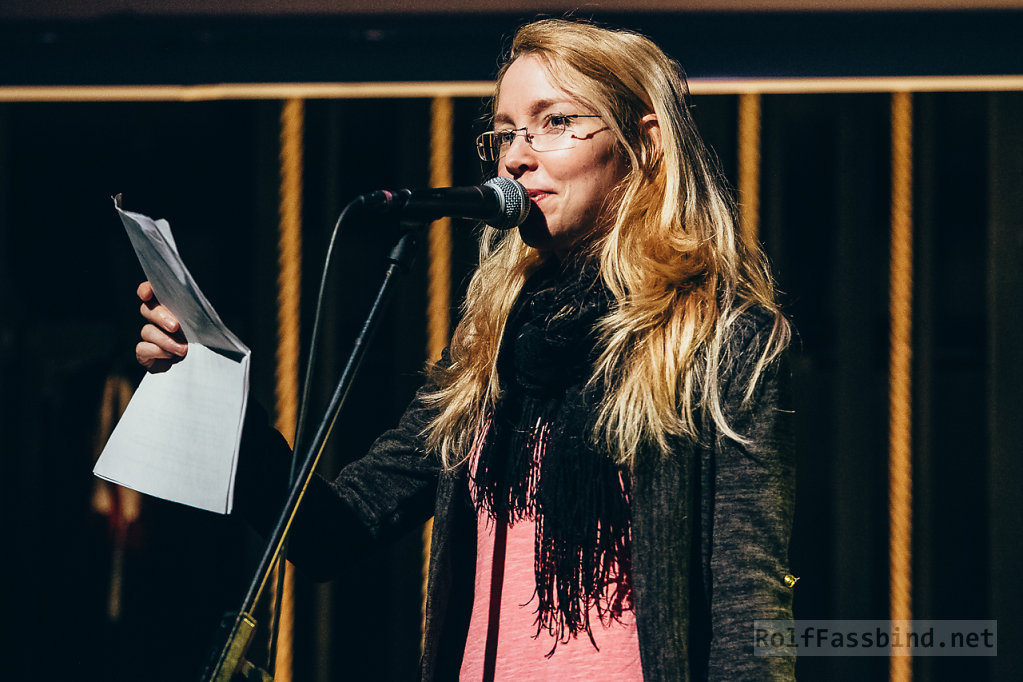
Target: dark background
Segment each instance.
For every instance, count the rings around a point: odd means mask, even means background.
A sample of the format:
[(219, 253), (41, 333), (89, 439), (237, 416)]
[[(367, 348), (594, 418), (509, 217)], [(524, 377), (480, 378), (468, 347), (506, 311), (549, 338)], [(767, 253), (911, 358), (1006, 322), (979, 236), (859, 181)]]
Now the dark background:
[[(106, 520), (90, 510), (95, 431), (103, 382), (112, 371), (139, 379), (132, 352), (139, 325), (134, 290), (142, 274), (109, 200), (120, 191), (127, 209), (169, 219), (185, 262), (224, 320), (253, 350), (252, 395), (264, 405), (273, 405), (279, 101), (217, 101), (188, 103), (0, 103), (0, 455), (7, 477), (1, 505), (9, 546), (2, 572), (12, 633), (2, 640), (5, 679), (181, 680), (195, 677), (221, 613), (237, 606), (261, 545), (238, 521), (148, 498), (128, 550), (123, 581), (124, 610), (116, 623), (105, 615), (112, 552)], [(1015, 680), (1023, 670), (1016, 644), (1020, 635), (1021, 421), (1017, 387), (1023, 383), (1021, 304), (1023, 152), (1022, 93), (963, 92), (914, 95), (914, 618), (999, 619), (999, 657), (916, 659), (918, 680)], [(792, 556), (798, 619), (884, 619), (888, 613), (887, 520), (889, 95), (866, 93), (764, 96), (761, 229), (787, 309), (799, 332), (793, 350), (798, 422), (799, 492)], [(501, 47), (524, 17), (501, 15), (254, 17), (112, 15), (78, 19), (40, 18), (0, 22), (0, 83), (4, 85), (184, 84), (225, 82), (483, 80), (493, 77)], [(692, 78), (1021, 74), (1020, 12), (904, 13), (598, 15), (601, 20), (646, 32), (682, 62)], [(299, 578), (295, 680), (410, 679), (418, 657), (421, 543), (415, 535), (356, 564), (327, 587)], [(328, 232), (342, 204), (363, 191), (428, 184), (429, 100), (310, 100), (305, 108), (304, 229), (305, 335)], [(394, 421), (417, 384), (425, 354), (425, 254), (395, 301), (322, 466), (328, 473), (362, 453), (375, 435)], [(390, 237), (383, 229), (344, 234), (328, 306), (328, 359), (316, 376), (325, 394), (382, 274)], [(698, 95), (693, 113), (731, 182), (736, 182), (737, 95)], [(470, 142), (481, 126), (482, 101), (456, 100), (454, 184), (476, 184), (481, 171)], [(883, 679), (889, 662), (883, 658), (818, 658), (799, 661), (801, 680)], [(475, 260), (473, 225), (455, 222), (456, 293)]]

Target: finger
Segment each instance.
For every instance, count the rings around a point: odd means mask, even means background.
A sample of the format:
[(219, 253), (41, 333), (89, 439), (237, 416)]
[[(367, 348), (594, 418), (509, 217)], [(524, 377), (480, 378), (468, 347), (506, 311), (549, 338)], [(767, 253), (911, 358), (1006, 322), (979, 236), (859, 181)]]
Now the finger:
[(151, 373), (158, 373), (163, 372), (170, 368), (175, 362), (180, 360), (180, 358), (170, 359), (166, 359), (158, 356), (164, 353), (158, 346), (145, 342), (140, 342), (136, 348), (136, 353), (137, 361)]
[(161, 327), (169, 333), (180, 332), (180, 324), (175, 316), (164, 306), (158, 304), (155, 299), (151, 299), (142, 303), (140, 307), (140, 312), (144, 319), (151, 323)]
[(148, 301), (154, 297), (154, 293), (150, 281), (144, 281), (137, 287), (137, 294), (140, 299), (144, 301)]
[(179, 357), (154, 343), (145, 341), (140, 341), (136, 347), (136, 356), (138, 361), (145, 366), (149, 366), (153, 361), (163, 359), (171, 359)]
[(136, 355), (137, 361), (151, 373), (159, 373), (165, 371), (178, 362), (182, 361), (182, 358), (166, 352), (157, 345), (147, 342), (139, 342), (136, 347)]
[(169, 332), (179, 331), (180, 325), (176, 317), (165, 307), (158, 303), (150, 281), (144, 281), (137, 287), (137, 295), (143, 302), (140, 308), (142, 315), (148, 321), (161, 326)]
[(142, 328), (141, 333), (142, 341), (152, 344), (169, 355), (155, 357), (169, 357), (173, 356), (184, 357), (187, 353), (187, 343), (178, 336), (169, 334), (161, 328), (152, 324), (147, 324)]

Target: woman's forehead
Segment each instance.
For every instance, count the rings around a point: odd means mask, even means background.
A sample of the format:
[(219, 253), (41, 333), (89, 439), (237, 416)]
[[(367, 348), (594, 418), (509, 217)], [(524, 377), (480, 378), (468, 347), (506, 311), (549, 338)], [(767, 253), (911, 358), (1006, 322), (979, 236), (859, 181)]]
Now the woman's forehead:
[(555, 83), (546, 65), (534, 55), (525, 55), (518, 58), (511, 64), (503, 75), (497, 95), (495, 110), (495, 121), (519, 117), (534, 117), (554, 108), (581, 105), (580, 101)]

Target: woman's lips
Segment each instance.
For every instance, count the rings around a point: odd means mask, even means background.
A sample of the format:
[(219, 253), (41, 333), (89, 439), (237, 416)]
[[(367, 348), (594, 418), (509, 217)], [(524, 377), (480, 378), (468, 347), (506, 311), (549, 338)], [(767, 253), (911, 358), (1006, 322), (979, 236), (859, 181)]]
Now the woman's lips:
[(530, 199), (534, 201), (539, 201), (553, 193), (548, 191), (543, 190), (539, 190), (529, 189), (527, 193)]

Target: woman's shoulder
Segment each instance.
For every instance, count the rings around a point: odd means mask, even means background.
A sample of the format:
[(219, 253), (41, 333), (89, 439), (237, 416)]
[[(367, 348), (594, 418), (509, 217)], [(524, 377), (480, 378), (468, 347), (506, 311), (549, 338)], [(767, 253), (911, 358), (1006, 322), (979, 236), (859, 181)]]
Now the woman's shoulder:
[(773, 357), (786, 347), (789, 339), (789, 322), (781, 312), (759, 303), (752, 303), (742, 307), (724, 320), (722, 332), (722, 346), (726, 353), (735, 355), (752, 356), (757, 359), (767, 353)]
[(718, 387), (725, 407), (733, 410), (738, 409), (749, 401), (756, 387), (766, 380), (770, 383), (777, 375), (786, 373), (782, 367), (790, 337), (790, 327), (788, 321), (781, 312), (761, 304), (750, 304), (724, 322), (718, 360)]

